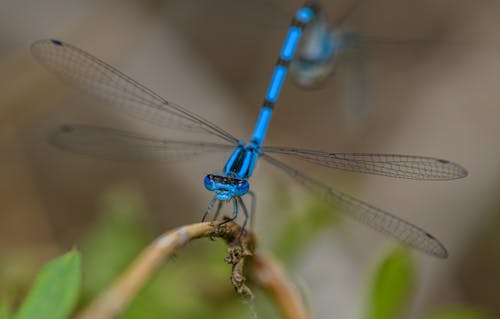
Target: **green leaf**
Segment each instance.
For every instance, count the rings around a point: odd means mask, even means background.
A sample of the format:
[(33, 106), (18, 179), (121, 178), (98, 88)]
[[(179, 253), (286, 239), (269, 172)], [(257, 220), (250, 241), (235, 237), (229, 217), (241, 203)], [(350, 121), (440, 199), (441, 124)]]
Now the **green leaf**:
[(374, 319), (392, 319), (404, 317), (403, 313), (412, 294), (415, 280), (415, 272), (412, 258), (408, 249), (403, 247), (399, 247), (389, 253), (381, 262), (376, 271), (371, 289), (369, 298), (367, 318)]
[(488, 319), (489, 317), (479, 310), (471, 307), (461, 306), (456, 307), (447, 309), (443, 309), (435, 312), (430, 315), (426, 316), (425, 319)]
[(33, 318), (42, 319), (64, 319), (69, 317), (76, 304), (79, 293), (81, 280), (80, 261), (80, 256), (78, 252), (74, 250), (60, 257), (59, 257), (45, 265), (35, 279), (35, 281), (27, 295), (19, 310), (14, 317), (14, 319), (29, 319)]

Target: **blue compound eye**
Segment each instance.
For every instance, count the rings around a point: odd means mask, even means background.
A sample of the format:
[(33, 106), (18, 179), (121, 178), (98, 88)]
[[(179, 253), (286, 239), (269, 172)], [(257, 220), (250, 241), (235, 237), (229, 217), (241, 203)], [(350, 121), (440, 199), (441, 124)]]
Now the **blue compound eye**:
[(241, 182), (236, 185), (235, 190), (235, 195), (240, 196), (244, 195), (245, 194), (249, 191), (249, 184), (247, 180), (242, 180)]
[(204, 179), (204, 185), (206, 189), (210, 191), (214, 191), (215, 189), (215, 183), (211, 177), (211, 175), (206, 175)]

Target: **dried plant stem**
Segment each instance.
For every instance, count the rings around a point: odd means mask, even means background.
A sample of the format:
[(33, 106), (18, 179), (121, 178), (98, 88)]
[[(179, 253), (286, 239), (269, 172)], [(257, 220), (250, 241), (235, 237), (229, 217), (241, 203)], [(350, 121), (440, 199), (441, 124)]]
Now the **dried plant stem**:
[(278, 308), (284, 318), (289, 319), (309, 319), (311, 317), (305, 306), (301, 297), (296, 288), (287, 278), (283, 269), (276, 260), (269, 255), (259, 251), (252, 259), (251, 278), (253, 283), (254, 283), (266, 290)]
[(235, 223), (229, 223), (217, 228), (218, 223), (208, 222), (188, 225), (175, 229), (164, 234), (159, 237), (143, 251), (122, 275), (90, 305), (75, 317), (78, 319), (101, 319), (114, 318), (121, 313), (162, 264), (164, 260), (170, 257), (180, 248), (192, 240), (203, 237), (221, 237), (228, 241), (236, 238), (236, 232), (240, 233)]
[(171, 257), (178, 249), (195, 239), (206, 237), (218, 237), (224, 239), (228, 246), (228, 255), (224, 260), (232, 265), (231, 281), (238, 294), (245, 298), (250, 299), (254, 296), (246, 284), (246, 279), (243, 272), (246, 262), (250, 262), (252, 277), (255, 283), (268, 291), (277, 304), (285, 319), (305, 319), (309, 318), (300, 302), (300, 298), (293, 288), (292, 284), (287, 281), (283, 272), (269, 256), (261, 253), (254, 255), (255, 240), (252, 234), (247, 232), (239, 239), (241, 228), (236, 223), (232, 222), (219, 226), (219, 222), (206, 222), (183, 226), (163, 234), (145, 249), (119, 278), (106, 290), (93, 301), (90, 305), (74, 317), (78, 319), (104, 319), (115, 318), (127, 308), (130, 302), (150, 279), (167, 258)]

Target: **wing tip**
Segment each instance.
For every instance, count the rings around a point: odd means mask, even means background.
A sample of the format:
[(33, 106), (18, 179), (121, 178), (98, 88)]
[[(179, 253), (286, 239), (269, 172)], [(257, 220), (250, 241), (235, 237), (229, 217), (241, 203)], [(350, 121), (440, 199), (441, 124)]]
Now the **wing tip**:
[(449, 256), (449, 254), (446, 248), (441, 244), (440, 243), (439, 249), (435, 250), (432, 254), (434, 256), (440, 259), (447, 259)]
[(431, 249), (427, 252), (434, 256), (441, 259), (447, 259), (449, 256), (448, 250), (446, 248), (438, 239), (429, 233), (425, 232), (426, 237), (430, 240), (431, 240), (433, 244)]
[(63, 44), (65, 43), (60, 40), (51, 38), (49, 39), (41, 39), (34, 41), (31, 45), (31, 47), (32, 49), (38, 46), (42, 45), (51, 44), (61, 46), (65, 45)]
[(54, 39), (41, 39), (32, 43), (30, 47), (30, 50), (33, 56), (43, 64), (44, 64), (42, 60), (40, 59), (43, 57), (44, 53), (44, 48), (46, 48), (49, 46), (57, 46), (62, 47), (66, 45), (65, 43), (60, 40)]
[(442, 254), (437, 255), (437, 257), (441, 258), (442, 259), (446, 259), (450, 256), (449, 255), (448, 251), (444, 248), (444, 252), (443, 250)]
[(469, 174), (466, 168), (459, 164), (448, 160), (439, 158), (435, 158), (434, 160), (438, 162), (441, 167), (440, 168), (441, 170), (444, 174), (437, 178), (433, 178), (433, 179), (438, 180), (452, 180), (464, 178), (468, 176)]
[(468, 176), (469, 174), (469, 172), (465, 168), (460, 165), (456, 164), (458, 167), (460, 173), (458, 178), (464, 178)]
[(452, 166), (455, 173), (450, 179), (459, 179), (467, 177), (469, 174), (469, 172), (461, 165), (453, 162), (449, 162), (449, 160), (447, 163), (441, 162), (443, 163)]

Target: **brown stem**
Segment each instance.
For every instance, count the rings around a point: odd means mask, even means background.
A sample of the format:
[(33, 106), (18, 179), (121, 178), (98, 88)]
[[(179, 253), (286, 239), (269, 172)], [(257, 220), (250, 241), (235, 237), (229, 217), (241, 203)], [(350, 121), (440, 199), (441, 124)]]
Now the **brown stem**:
[(143, 251), (122, 275), (106, 290), (102, 293), (86, 308), (76, 315), (74, 319), (104, 319), (115, 318), (126, 309), (130, 302), (149, 280), (167, 258), (171, 257), (177, 250), (193, 240), (204, 237), (218, 237), (224, 239), (228, 246), (228, 255), (224, 260), (232, 266), (231, 281), (238, 294), (244, 298), (249, 299), (253, 298), (253, 294), (247, 286), (244, 274), (244, 268), (246, 261), (251, 262), (251, 273), (254, 283), (268, 291), (282, 313), (284, 319), (306, 319), (310, 318), (301, 302), (301, 298), (296, 292), (292, 284), (287, 281), (283, 271), (271, 257), (263, 253), (254, 254), (255, 239), (252, 233), (246, 232), (240, 237), (241, 227), (232, 221), (221, 225), (217, 222), (207, 222), (183, 226), (165, 233), (158, 238)]
[(75, 319), (102, 319), (115, 318), (127, 307), (132, 299), (136, 295), (163, 263), (166, 258), (170, 257), (180, 248), (194, 239), (205, 237), (221, 237), (228, 243), (228, 250), (232, 253), (229, 261), (233, 266), (232, 278), (240, 278), (234, 281), (236, 290), (246, 297), (251, 297), (251, 292), (246, 286), (241, 272), (244, 258), (252, 254), (253, 246), (253, 240), (251, 236), (242, 236), (240, 245), (237, 240), (240, 233), (240, 227), (233, 221), (220, 226), (218, 222), (206, 222), (183, 226), (165, 233), (159, 237), (143, 251), (122, 275), (116, 281), (85, 309), (76, 315)]
[(282, 314), (283, 318), (288, 319), (310, 319), (311, 317), (305, 306), (301, 297), (296, 288), (287, 278), (284, 270), (278, 262), (268, 254), (258, 251), (252, 259), (251, 278), (254, 283), (266, 290)]

